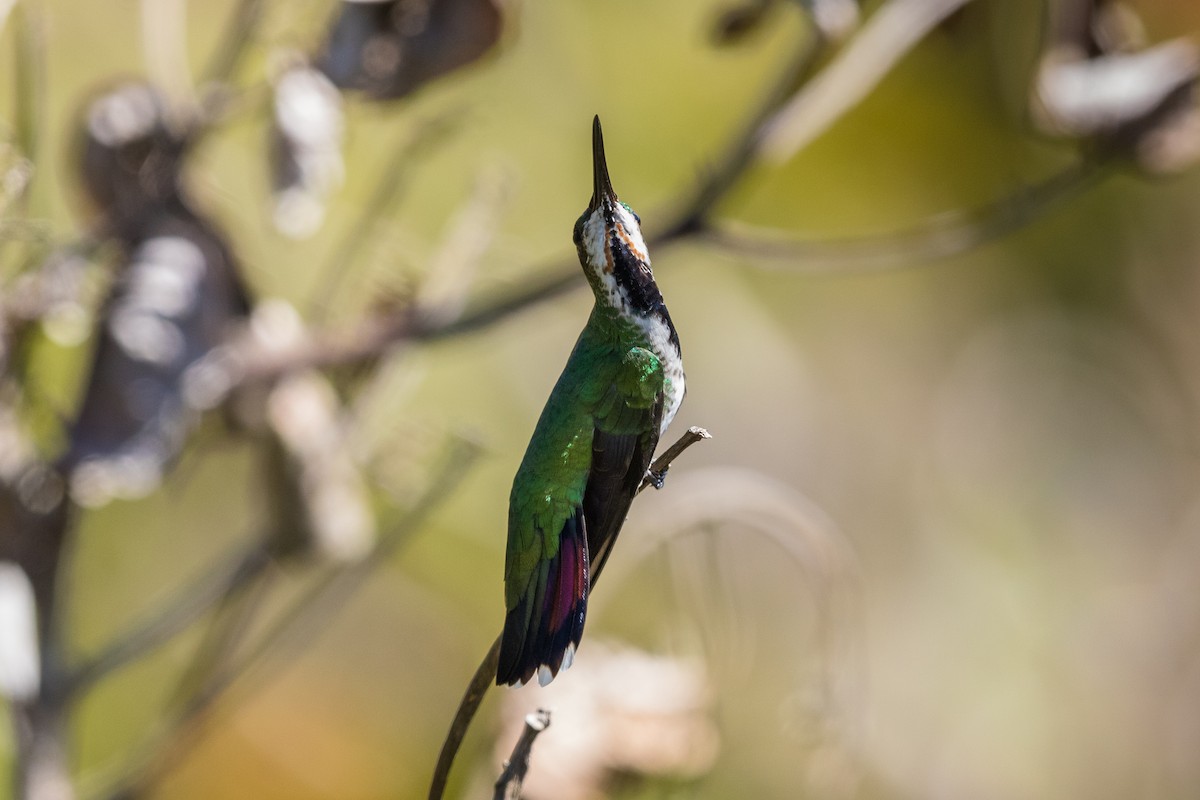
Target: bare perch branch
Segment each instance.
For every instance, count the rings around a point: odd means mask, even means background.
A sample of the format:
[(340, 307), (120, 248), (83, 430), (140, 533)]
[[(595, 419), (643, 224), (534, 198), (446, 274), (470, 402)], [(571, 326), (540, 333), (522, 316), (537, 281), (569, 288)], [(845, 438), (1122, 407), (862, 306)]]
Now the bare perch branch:
[(647, 475), (643, 480), (638, 489), (638, 494), (650, 485), (655, 485), (650, 475), (655, 475), (661, 480), (673, 461), (677, 458), (687, 449), (695, 443), (712, 438), (711, 434), (703, 428), (692, 425), (683, 435), (652, 463)]
[(512, 752), (510, 759), (505, 762), (503, 770), (494, 785), (495, 790), (493, 800), (519, 800), (521, 787), (529, 768), (533, 744), (537, 737), (549, 727), (551, 718), (548, 710), (540, 709), (535, 713), (526, 715), (524, 728)]
[(433, 777), (429, 794), (429, 800), (441, 800), (457, 753), (473, 719), (484, 697), (491, 686), (498, 667), (501, 638), (497, 637), (475, 672), (462, 698), (451, 726), (443, 743)]

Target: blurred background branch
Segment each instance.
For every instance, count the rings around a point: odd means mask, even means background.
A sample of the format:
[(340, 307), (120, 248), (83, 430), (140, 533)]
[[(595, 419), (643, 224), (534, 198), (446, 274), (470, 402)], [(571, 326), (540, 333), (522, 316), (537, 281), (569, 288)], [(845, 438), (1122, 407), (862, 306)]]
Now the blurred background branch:
[(239, 637), (246, 630), (223, 632), (201, 641), (201, 650), (193, 661), (192, 681), (179, 685), (184, 693), (168, 717), (170, 721), (159, 735), (145, 745), (142, 757), (134, 760), (116, 788), (107, 789), (101, 796), (114, 800), (146, 796), (182, 756), (198, 742), (211, 718), (217, 703), (239, 683), (243, 694), (254, 689), (245, 680), (253, 669), (261, 682), (265, 660), (284, 661), (292, 648), (304, 648), (315, 634), (344, 605), (370, 575), (385, 564), (404, 543), (421, 528), (430, 513), (453, 493), (476, 457), (476, 448), (465, 442), (456, 444), (446, 456), (446, 463), (418, 502), (389, 530), (380, 536), (372, 551), (352, 563), (325, 569), (294, 601), (276, 616), (267, 629), (231, 663), (224, 663), (230, 645), (238, 644), (225, 636)]

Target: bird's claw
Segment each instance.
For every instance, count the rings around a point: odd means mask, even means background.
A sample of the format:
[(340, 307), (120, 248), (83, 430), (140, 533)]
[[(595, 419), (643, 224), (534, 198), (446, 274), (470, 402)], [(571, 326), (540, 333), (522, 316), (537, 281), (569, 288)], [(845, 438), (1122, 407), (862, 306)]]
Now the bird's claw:
[(646, 478), (655, 490), (661, 490), (665, 483), (665, 479), (669, 466), (660, 471), (656, 471), (648, 469), (646, 474)]

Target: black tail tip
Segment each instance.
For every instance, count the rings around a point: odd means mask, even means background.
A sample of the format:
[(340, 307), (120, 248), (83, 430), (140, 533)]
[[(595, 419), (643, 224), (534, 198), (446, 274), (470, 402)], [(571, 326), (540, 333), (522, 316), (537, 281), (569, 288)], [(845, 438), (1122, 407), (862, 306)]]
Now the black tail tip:
[(548, 664), (528, 664), (522, 667), (512, 665), (507, 668), (503, 666), (498, 670), (496, 678), (496, 685), (520, 688), (536, 679), (540, 686), (546, 686), (556, 678), (560, 672), (567, 670), (573, 663), (578, 644), (572, 641), (559, 655)]

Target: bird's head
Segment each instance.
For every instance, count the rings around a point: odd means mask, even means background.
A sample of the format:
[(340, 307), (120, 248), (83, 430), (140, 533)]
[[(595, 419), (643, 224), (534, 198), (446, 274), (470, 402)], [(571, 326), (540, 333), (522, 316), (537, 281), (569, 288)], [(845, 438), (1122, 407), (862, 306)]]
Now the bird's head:
[(648, 314), (662, 306), (662, 297), (655, 283), (648, 251), (641, 232), (639, 217), (628, 205), (620, 201), (612, 185), (606, 162), (601, 125), (597, 115), (593, 127), (593, 161), (594, 187), (590, 204), (575, 224), (573, 236), (585, 274), (599, 301), (621, 312)]

